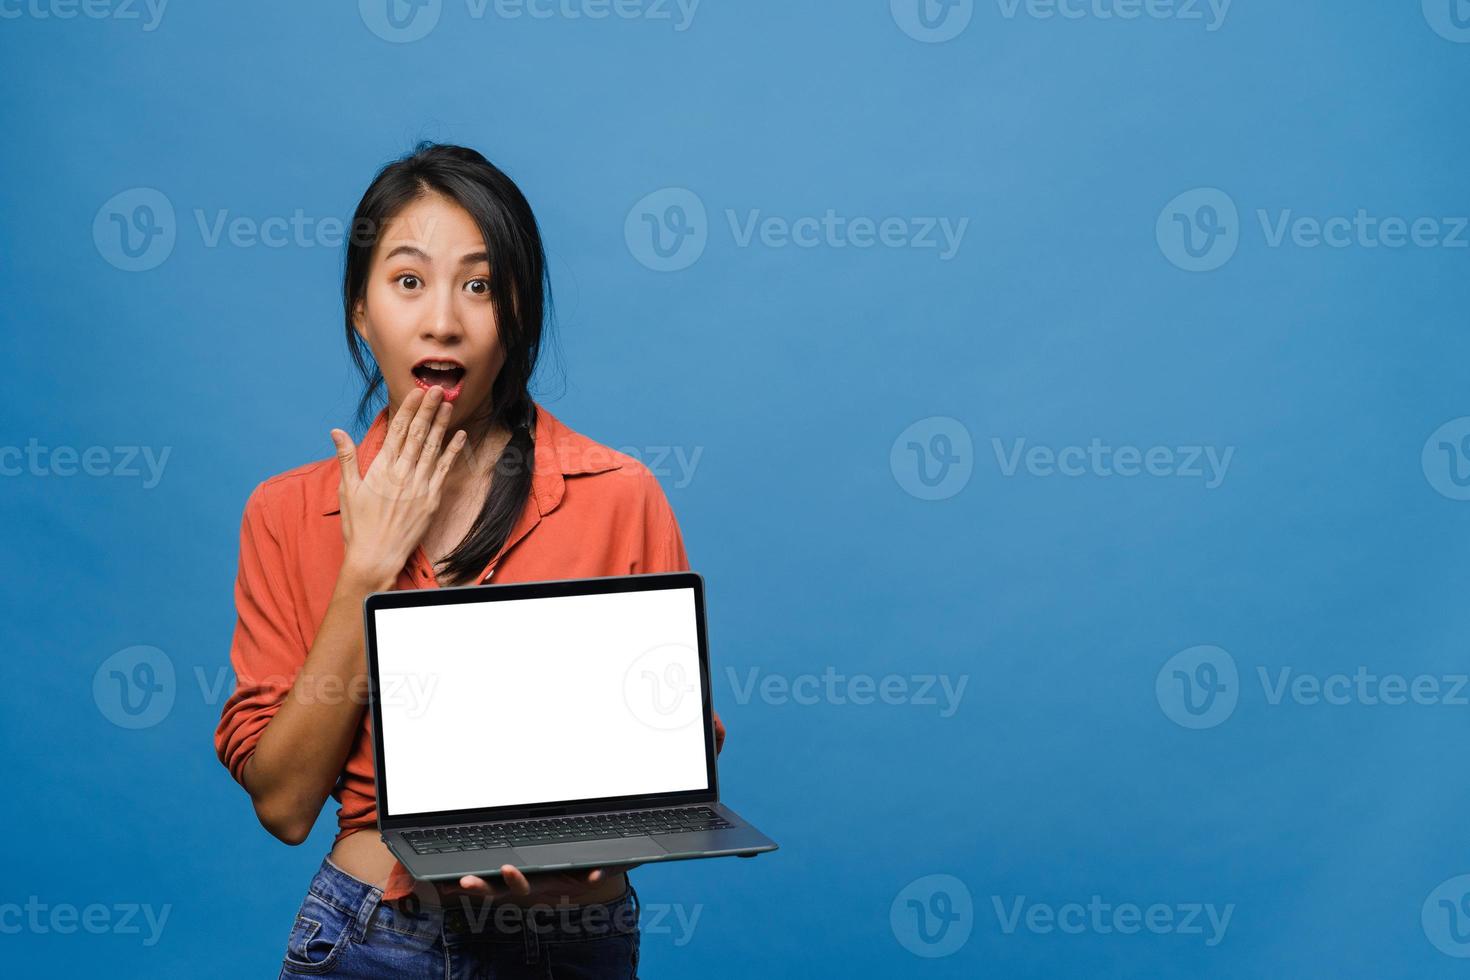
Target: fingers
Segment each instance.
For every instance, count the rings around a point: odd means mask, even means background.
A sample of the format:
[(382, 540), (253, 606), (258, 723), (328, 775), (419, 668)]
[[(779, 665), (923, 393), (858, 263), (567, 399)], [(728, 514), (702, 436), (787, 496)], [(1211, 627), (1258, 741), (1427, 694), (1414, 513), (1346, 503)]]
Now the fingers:
[(537, 893), (546, 893), (556, 886), (577, 886), (595, 883), (604, 876), (604, 869), (597, 868), (574, 871), (551, 873), (537, 873), (528, 878), (522, 871), (512, 865), (507, 864), (502, 866), (501, 871), (508, 888), (517, 895), (526, 896), (534, 889)]
[(417, 463), (415, 474), (416, 481), (426, 485), (431, 484), (431, 479), (452, 410), (450, 403), (441, 400), (435, 412), (429, 432), (424, 441)]
[(388, 454), (386, 458), (390, 460), (396, 459), (406, 437), (410, 424), (422, 402), (425, 394), (422, 388), (415, 387), (405, 398), (391, 422), (381, 452)]
[[(464, 875), (457, 883), (463, 892), (491, 897), (499, 897), (505, 894), (527, 897), (534, 892), (539, 895), (560, 895), (553, 890), (559, 887), (569, 889), (594, 884), (605, 877), (608, 869), (598, 868), (558, 873), (539, 873), (529, 877), (513, 865), (507, 864), (500, 867), (504, 885), (497, 885), (475, 875)], [(616, 870), (620, 870), (631, 866), (619, 866)], [(567, 894), (559, 897), (571, 897)]]
[(395, 468), (401, 477), (414, 472), (442, 399), (442, 390), (436, 386), (422, 397), (409, 425), (406, 438), (394, 462)]
[(333, 429), (330, 434), (336, 450), (342, 474), (340, 489), (344, 491), (349, 491), (355, 487), (361, 479), (357, 463), (356, 448), (351, 439), (346, 433), (338, 429)]
[(517, 868), (509, 864), (501, 866), (502, 875), (510, 891), (514, 894), (522, 896), (528, 896), (531, 890), (529, 882), (524, 874)]
[(606, 874), (606, 870), (601, 868), (580, 870), (532, 876), (538, 892), (545, 893), (559, 886), (570, 891), (599, 882)]
[(468, 893), (495, 897), (501, 894), (503, 890), (475, 875), (466, 875), (460, 879), (458, 884), (463, 891)]
[(431, 495), (438, 495), (446, 477), (467, 441), (467, 436), (464, 430), (459, 430), (454, 435), (444, 453), (439, 457), (429, 481), (429, 491)]

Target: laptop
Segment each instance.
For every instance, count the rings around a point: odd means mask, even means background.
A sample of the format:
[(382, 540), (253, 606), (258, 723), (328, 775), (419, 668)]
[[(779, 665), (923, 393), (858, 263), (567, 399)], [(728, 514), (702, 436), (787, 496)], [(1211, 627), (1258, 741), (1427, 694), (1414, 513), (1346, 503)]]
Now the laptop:
[(375, 593), (365, 600), (365, 630), (377, 775), (377, 811), (381, 838), (410, 873), (419, 880), (448, 881), (470, 874), (492, 880), (507, 863), (527, 873), (738, 855), (749, 858), (778, 846), (721, 801), (716, 764), (703, 578), (695, 572), (678, 572), (530, 583), (484, 585)]

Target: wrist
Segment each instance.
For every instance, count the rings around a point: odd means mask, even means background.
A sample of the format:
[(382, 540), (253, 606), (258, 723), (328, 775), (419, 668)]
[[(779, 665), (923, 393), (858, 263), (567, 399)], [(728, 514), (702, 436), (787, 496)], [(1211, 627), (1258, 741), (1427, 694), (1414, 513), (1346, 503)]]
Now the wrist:
[(373, 592), (391, 591), (396, 584), (397, 574), (390, 575), (373, 569), (361, 567), (350, 563), (344, 563), (339, 572), (337, 590), (347, 592), (359, 598)]

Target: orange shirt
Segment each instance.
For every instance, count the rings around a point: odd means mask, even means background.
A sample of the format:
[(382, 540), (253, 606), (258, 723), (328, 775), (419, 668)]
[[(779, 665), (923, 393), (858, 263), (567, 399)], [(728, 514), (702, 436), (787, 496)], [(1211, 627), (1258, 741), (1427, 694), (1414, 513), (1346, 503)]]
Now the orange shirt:
[[(340, 464), (335, 456), (271, 477), (255, 488), (245, 505), (235, 594), (238, 617), (230, 653), (237, 686), (223, 708), (214, 739), (218, 757), (242, 786), (245, 765), (304, 663), (333, 593), (344, 553), (338, 498)], [(532, 489), (505, 545), (477, 581), (516, 582), (689, 570), (678, 524), (654, 474), (640, 462), (573, 431), (537, 403)], [(333, 796), (339, 803), (337, 841), (363, 828), (376, 828), (375, 771), (370, 712), (366, 711)], [(419, 547), (400, 572), (395, 589), (439, 587), (423, 547)], [(385, 440), (387, 408), (382, 410), (358, 446), (359, 469), (365, 473)], [(414, 879), (396, 862), (383, 896), (391, 900), (410, 894)]]

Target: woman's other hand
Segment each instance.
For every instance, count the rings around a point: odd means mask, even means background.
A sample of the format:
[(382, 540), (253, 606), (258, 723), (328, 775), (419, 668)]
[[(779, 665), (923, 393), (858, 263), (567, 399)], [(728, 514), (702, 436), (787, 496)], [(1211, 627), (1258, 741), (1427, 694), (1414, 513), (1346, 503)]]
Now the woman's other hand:
[(612, 875), (639, 866), (635, 864), (557, 873), (550, 872), (527, 875), (511, 864), (501, 865), (501, 880), (489, 881), (476, 875), (466, 875), (459, 880), (460, 893), (495, 898), (510, 896), (543, 900), (553, 903), (574, 899), (580, 892)]

